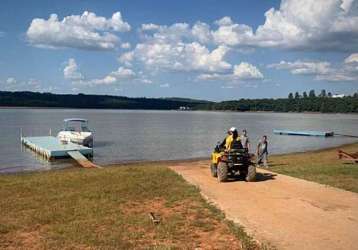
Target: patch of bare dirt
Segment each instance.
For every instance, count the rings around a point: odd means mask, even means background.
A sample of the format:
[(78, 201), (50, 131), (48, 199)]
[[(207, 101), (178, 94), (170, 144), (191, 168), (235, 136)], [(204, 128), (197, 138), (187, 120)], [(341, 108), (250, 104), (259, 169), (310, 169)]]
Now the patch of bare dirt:
[(43, 248), (41, 241), (42, 239), (39, 229), (34, 231), (18, 231), (4, 235), (2, 240), (0, 241), (1, 249), (10, 249), (8, 250), (17, 249), (39, 249)]
[[(171, 204), (169, 207), (163, 199), (154, 199), (154, 200), (142, 202), (128, 202), (121, 206), (121, 211), (129, 216), (141, 217), (148, 219), (148, 223), (147, 227), (132, 225), (126, 229), (136, 234), (143, 234), (140, 238), (135, 240), (136, 248), (152, 246), (164, 245), (168, 247), (195, 249), (241, 249), (241, 245), (237, 238), (230, 232), (228, 227), (225, 223), (214, 218), (207, 209), (194, 201), (189, 200), (179, 203)], [(152, 223), (148, 213), (152, 212), (160, 218), (160, 223), (156, 225)], [(167, 235), (172, 234), (172, 236)]]

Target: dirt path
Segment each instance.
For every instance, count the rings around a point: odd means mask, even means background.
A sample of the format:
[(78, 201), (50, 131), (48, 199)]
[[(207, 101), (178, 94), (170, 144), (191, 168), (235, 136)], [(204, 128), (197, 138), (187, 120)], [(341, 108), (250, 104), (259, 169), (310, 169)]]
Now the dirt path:
[(169, 167), (181, 175), (189, 182), (199, 187), (203, 195), (223, 210), (228, 218), (244, 226), (248, 233), (252, 235), (261, 242), (268, 242), (280, 249), (358, 249), (358, 194), (283, 175), (262, 170), (258, 170), (258, 181), (250, 183), (239, 181), (220, 183), (214, 178), (210, 176), (208, 162), (202, 161), (195, 163), (187, 163)]

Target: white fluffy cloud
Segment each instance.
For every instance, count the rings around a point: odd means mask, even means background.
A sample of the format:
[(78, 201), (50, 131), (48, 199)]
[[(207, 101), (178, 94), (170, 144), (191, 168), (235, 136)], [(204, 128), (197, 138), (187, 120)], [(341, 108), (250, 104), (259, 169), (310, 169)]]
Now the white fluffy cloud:
[(142, 63), (147, 67), (164, 70), (185, 71), (223, 72), (231, 68), (231, 64), (225, 61), (224, 58), (228, 51), (228, 48), (224, 46), (220, 46), (211, 51), (204, 46), (196, 42), (189, 43), (179, 42), (168, 42), (157, 40), (138, 44), (135, 49), (131, 52), (126, 53), (121, 56), (119, 60), (125, 63), (125, 62), (129, 63), (135, 59)]
[(122, 44), (121, 43), (121, 48), (124, 49), (130, 49), (131, 48), (131, 44), (127, 42)]
[(56, 48), (61, 47), (68, 47), (84, 49), (105, 50), (121, 48), (122, 53), (118, 59), (122, 66), (102, 78), (94, 79), (87, 79), (79, 70), (75, 60), (70, 59), (64, 70), (64, 77), (72, 82), (96, 85), (103, 84), (115, 84), (127, 79), (136, 79), (141, 81), (139, 71), (137, 76), (131, 68), (135, 66), (144, 67), (143, 71), (149, 70), (153, 72), (164, 71), (195, 72), (199, 80), (253, 81), (265, 78), (259, 68), (246, 62), (238, 62), (228, 61), (229, 53), (236, 53), (240, 50), (253, 50), (257, 47), (268, 47), (301, 50), (315, 50), (348, 51), (352, 54), (338, 67), (334, 67), (330, 62), (324, 61), (300, 60), (292, 62), (283, 61), (268, 66), (272, 68), (287, 70), (296, 75), (313, 75), (317, 80), (340, 81), (350, 81), (357, 80), (358, 62), (358, 53), (352, 53), (358, 50), (358, 0), (282, 0), (278, 9), (271, 8), (265, 14), (265, 21), (255, 29), (248, 25), (234, 22), (231, 17), (225, 16), (211, 24), (197, 22), (192, 25), (184, 22), (170, 25), (160, 25), (152, 23), (142, 24), (139, 30), (139, 42), (132, 47), (129, 43), (121, 43), (117, 33), (129, 31), (131, 27), (123, 20), (120, 12), (114, 13), (111, 18), (99, 17), (95, 13), (85, 12), (81, 15), (66, 16), (61, 20), (54, 14), (47, 20), (38, 18), (33, 20), (27, 32), (28, 39), (33, 45)]
[(13, 85), (17, 83), (17, 81), (14, 77), (10, 77), (6, 79), (6, 83), (10, 85)]
[(201, 22), (197, 22), (192, 28), (190, 32), (193, 37), (193, 38), (202, 43), (209, 44), (207, 43), (211, 43), (212, 39), (212, 35), (210, 30), (210, 26), (208, 24)]
[(92, 50), (110, 50), (115, 48), (119, 42), (119, 37), (113, 32), (125, 32), (130, 30), (130, 25), (122, 19), (121, 13), (119, 12), (114, 13), (111, 18), (107, 19), (104, 17), (98, 16), (94, 13), (86, 11), (81, 15), (73, 15), (65, 17), (60, 21), (56, 14), (51, 15), (48, 20), (40, 18), (33, 19), (27, 31), (27, 35), (29, 42), (35, 46), (51, 48), (63, 48), (65, 47)]
[(133, 70), (122, 67), (120, 67), (115, 71), (114, 71), (109, 74), (117, 79), (129, 79), (134, 77), (135, 75), (134, 71)]
[(26, 80), (19, 80), (14, 77), (8, 77), (6, 80), (2, 81), (0, 79), (0, 87), (2, 90), (9, 91), (37, 91), (46, 92), (54, 90), (53, 86), (49, 85), (45, 86), (43, 86), (39, 80), (31, 78)]
[[(257, 47), (273, 47), (291, 49), (349, 51), (358, 49), (358, 0), (282, 0), (279, 9), (272, 8), (265, 13), (265, 22), (255, 30), (246, 24), (235, 23), (232, 18), (227, 16), (215, 21), (213, 27), (206, 23), (196, 22), (193, 26), (186, 23), (177, 23), (170, 25), (142, 24), (140, 31), (141, 42), (137, 44), (133, 50), (123, 54), (119, 57), (119, 61), (128, 67), (138, 62), (148, 67), (162, 70), (189, 71), (199, 72), (199, 79), (229, 78), (244, 79), (262, 79), (264, 75), (254, 66), (243, 62), (234, 67), (227, 59), (228, 52), (233, 48), (246, 49)], [(306, 61), (284, 62), (280, 64), (271, 66), (277, 68), (288, 69), (294, 74), (329, 75), (331, 68), (330, 62), (316, 62)], [(349, 60), (355, 60), (353, 56)]]
[[(263, 79), (263, 75), (258, 68), (251, 64), (244, 62), (234, 66), (225, 59), (230, 49), (227, 45), (220, 45), (216, 46), (212, 43), (213, 33), (210, 29), (210, 26), (202, 22), (198, 22), (191, 26), (185, 23), (177, 23), (170, 26), (150, 24), (143, 24), (141, 28), (142, 36), (143, 41), (136, 46), (132, 51), (124, 53), (119, 57), (119, 62), (130, 66), (133, 62), (140, 63), (151, 69), (188, 72), (195, 72), (199, 74), (197, 79), (202, 80), (217, 80), (232, 81), (255, 80)], [(223, 18), (216, 23), (223, 25), (233, 24), (230, 18)], [(208, 49), (209, 43), (211, 47), (215, 46), (212, 50)]]
[(169, 88), (170, 86), (170, 84), (166, 83), (164, 84), (160, 84), (159, 87), (164, 88)]
[(119, 61), (127, 66), (131, 65), (133, 61), (139, 62), (149, 68), (153, 68), (159, 70), (188, 71), (203, 72), (223, 72), (231, 69), (232, 65), (225, 60), (225, 57), (229, 51), (229, 47), (222, 45), (218, 46), (210, 50), (203, 43), (207, 42), (207, 33), (210, 33), (209, 26), (203, 23), (198, 22), (192, 27), (185, 23), (177, 23), (170, 26), (151, 24), (143, 24), (141, 28), (142, 36), (142, 42), (138, 43), (132, 51), (124, 53), (119, 57)]
[(233, 76), (236, 78), (246, 80), (257, 79), (261, 79), (263, 78), (263, 74), (253, 65), (245, 62), (243, 62), (238, 65), (235, 65), (234, 67)]
[[(185, 23), (177, 23), (170, 26), (151, 24), (143, 24), (141, 28), (142, 42), (138, 44), (133, 50), (122, 54), (119, 58), (119, 62), (130, 67), (134, 63), (139, 63), (150, 69), (189, 72), (193, 72), (198, 73), (197, 79), (202, 80), (218, 80), (229, 81), (258, 80), (263, 79), (263, 75), (257, 67), (248, 63), (244, 62), (234, 66), (225, 59), (230, 50), (229, 46), (223, 45), (215, 45), (213, 42), (213, 33), (207, 23), (198, 22), (191, 26)], [(223, 18), (216, 23), (225, 26), (233, 23), (230, 18)], [(210, 50), (209, 46), (214, 48)]]
[(358, 49), (358, 1), (354, 0), (282, 0), (279, 10), (272, 8), (265, 13), (265, 22), (254, 31), (251, 27), (244, 24), (237, 24), (232, 21), (230, 17), (225, 17), (215, 22), (219, 27), (215, 30), (211, 32), (216, 43), (234, 46), (248, 46), (271, 47), (289, 48), (298, 49), (350, 51)]
[(117, 84), (121, 83), (121, 81), (135, 78), (136, 74), (135, 73), (132, 69), (128, 69), (123, 67), (119, 67), (116, 71), (113, 71), (107, 75), (102, 78), (99, 78), (89, 79), (83, 76), (83, 75), (80, 71), (75, 59), (71, 58), (70, 58), (64, 68), (64, 78), (71, 81), (71, 82), (75, 84), (86, 85), (94, 86), (92, 85), (106, 85)]
[(233, 23), (230, 17), (223, 17), (223, 18), (215, 22), (219, 26), (217, 30), (211, 32), (214, 41), (218, 44), (225, 44), (231, 46), (243, 45), (244, 46), (249, 45), (252, 43), (253, 37), (253, 33), (252, 28), (246, 25), (242, 24), (237, 24)]
[(292, 74), (301, 75), (310, 75), (314, 76), (316, 80), (322, 80), (336, 82), (354, 81), (358, 81), (358, 57), (356, 53), (346, 58), (342, 64), (338, 67), (333, 67), (329, 62), (319, 61), (304, 61), (298, 60), (294, 62), (290, 62), (282, 61), (280, 63), (268, 65), (269, 68), (282, 69), (289, 70)]
[(78, 66), (75, 60), (76, 59), (70, 58), (68, 61), (66, 66), (65, 67), (63, 72), (64, 74), (65, 79), (67, 79), (75, 81), (81, 80), (83, 79), (83, 75), (79, 72)]
[(164, 41), (187, 41), (198, 42), (204, 44), (224, 45), (234, 47), (273, 47), (291, 49), (318, 50), (351, 51), (356, 51), (358, 48), (358, 0), (282, 0), (279, 9), (270, 8), (265, 14), (265, 22), (255, 30), (250, 26), (245, 24), (235, 23), (230, 17), (226, 16), (214, 22), (217, 28), (212, 28), (206, 23), (198, 22), (191, 26), (185, 23), (177, 23), (170, 26), (151, 24), (142, 24), (142, 32), (155, 32), (152, 37)]
[(348, 64), (351, 63), (358, 63), (358, 53), (353, 53), (355, 54), (352, 54), (348, 57), (346, 58), (344, 62)]
[(150, 23), (148, 24), (142, 24), (141, 28), (143, 31), (158, 30), (160, 27), (160, 25), (152, 24), (154, 23)]
[(319, 75), (326, 74), (332, 71), (331, 66), (332, 65), (328, 62), (316, 61), (318, 62), (312, 61), (304, 61), (298, 60), (294, 62), (290, 62), (282, 61), (280, 63), (268, 65), (269, 68), (281, 69), (285, 69), (290, 70), (291, 74), (304, 75)]
[(246, 62), (243, 62), (237, 65), (234, 65), (232, 73), (228, 74), (210, 73), (212, 74), (200, 74), (198, 77), (199, 80), (211, 80), (232, 81), (245, 81), (260, 80), (264, 78), (263, 74), (260, 71), (257, 67), (251, 64)]

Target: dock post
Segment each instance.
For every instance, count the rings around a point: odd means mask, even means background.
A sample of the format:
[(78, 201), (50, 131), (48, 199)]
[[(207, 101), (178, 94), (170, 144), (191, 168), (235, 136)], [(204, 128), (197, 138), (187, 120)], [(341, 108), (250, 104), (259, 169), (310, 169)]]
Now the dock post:
[(50, 127), (49, 132), (49, 136), (52, 136), (52, 131)]

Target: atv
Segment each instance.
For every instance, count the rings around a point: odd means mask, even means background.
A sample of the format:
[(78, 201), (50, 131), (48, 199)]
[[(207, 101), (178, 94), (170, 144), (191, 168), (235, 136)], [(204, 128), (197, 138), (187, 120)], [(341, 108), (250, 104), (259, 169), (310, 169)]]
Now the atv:
[(245, 180), (249, 182), (255, 181), (256, 175), (256, 168), (255, 164), (251, 161), (252, 155), (250, 155), (247, 149), (239, 148), (232, 149), (228, 151), (223, 150), (218, 144), (215, 148), (211, 156), (211, 164), (210, 168), (211, 170), (211, 174), (213, 177), (217, 177), (219, 182), (224, 182), (228, 180), (229, 176), (233, 177), (237, 174)]

